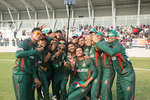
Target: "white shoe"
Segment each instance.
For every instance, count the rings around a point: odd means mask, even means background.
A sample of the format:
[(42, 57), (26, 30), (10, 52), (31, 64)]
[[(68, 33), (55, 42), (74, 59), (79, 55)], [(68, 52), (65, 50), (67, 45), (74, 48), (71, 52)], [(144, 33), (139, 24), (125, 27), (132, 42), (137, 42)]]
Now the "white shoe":
[(56, 96), (52, 96), (52, 100), (57, 100)]
[(102, 100), (100, 98), (97, 100)]

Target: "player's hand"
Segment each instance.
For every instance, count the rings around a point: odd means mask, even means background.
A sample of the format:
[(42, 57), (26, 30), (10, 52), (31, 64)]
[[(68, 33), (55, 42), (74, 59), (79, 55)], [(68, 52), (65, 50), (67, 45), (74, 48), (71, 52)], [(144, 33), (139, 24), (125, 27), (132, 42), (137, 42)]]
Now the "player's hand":
[(97, 46), (96, 49), (97, 51), (100, 50)]
[(52, 45), (50, 44), (49, 44), (48, 47), (50, 50)]
[(58, 50), (55, 54), (56, 57), (60, 55), (61, 53), (60, 49), (59, 52)]
[(64, 66), (67, 67), (68, 67), (68, 62), (66, 61), (64, 61)]
[(98, 35), (94, 35), (93, 38), (93, 42), (97, 43), (97, 42), (101, 39), (96, 36)]
[(47, 63), (50, 58), (51, 54), (49, 51), (47, 55), (44, 59), (44, 64)]
[(39, 53), (43, 51), (44, 49), (44, 47), (39, 47), (41, 48), (37, 48)]
[(50, 34), (49, 33), (49, 37), (54, 38), (56, 36), (54, 32)]
[(51, 44), (50, 48), (51, 50), (52, 51), (56, 49), (56, 44)]
[(46, 72), (47, 70), (47, 68), (43, 66), (40, 66), (41, 69)]
[(48, 70), (45, 66), (43, 70), (44, 71), (46, 72)]
[(51, 56), (51, 53), (49, 51), (47, 55), (50, 56)]
[(90, 56), (86, 55), (84, 57), (85, 61), (86, 60), (90, 58)]
[(36, 79), (35, 77), (34, 82), (37, 87), (40, 87), (41, 85), (41, 83), (39, 79), (37, 77)]
[(71, 66), (72, 69), (74, 69), (75, 65), (75, 60), (76, 59), (73, 58), (69, 59)]
[(63, 50), (63, 48), (61, 46), (58, 50), (59, 53), (60, 51), (60, 54)]
[(41, 30), (45, 28), (46, 26), (46, 24), (44, 24), (39, 27)]
[(61, 54), (60, 50), (59, 52), (58, 50), (52, 57), (51, 59), (53, 60)]

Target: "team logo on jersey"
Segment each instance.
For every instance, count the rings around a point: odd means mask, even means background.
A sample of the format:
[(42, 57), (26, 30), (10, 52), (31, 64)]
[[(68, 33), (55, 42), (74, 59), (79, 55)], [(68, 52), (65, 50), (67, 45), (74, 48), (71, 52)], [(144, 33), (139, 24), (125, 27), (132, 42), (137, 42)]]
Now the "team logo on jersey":
[(43, 63), (41, 62), (43, 61), (38, 61), (39, 64)]
[(94, 54), (91, 54), (92, 59), (94, 56)]
[(114, 55), (112, 58), (113, 61), (117, 59), (116, 58)]
[(34, 59), (34, 56), (29, 56), (29, 58)]

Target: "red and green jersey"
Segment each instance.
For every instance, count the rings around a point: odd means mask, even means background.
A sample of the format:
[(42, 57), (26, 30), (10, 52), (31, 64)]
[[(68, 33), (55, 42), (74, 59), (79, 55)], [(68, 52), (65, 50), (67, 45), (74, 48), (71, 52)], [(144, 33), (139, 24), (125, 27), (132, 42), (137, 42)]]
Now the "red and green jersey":
[(89, 56), (89, 57), (93, 59), (95, 56), (95, 48), (91, 46), (89, 47), (85, 47), (84, 50), (84, 54)]
[(122, 75), (126, 73), (129, 73), (133, 71), (133, 68), (131, 62), (129, 60), (127, 55), (126, 54), (125, 49), (118, 40), (116, 40), (110, 44), (107, 42), (102, 41), (104, 42), (99, 41), (97, 44), (96, 44), (98, 48), (99, 48), (105, 52), (103, 53), (109, 57), (108, 60), (112, 62), (108, 62), (111, 63), (113, 67), (118, 74)]
[(47, 50), (45, 50), (39, 54), (37, 60), (38, 58), (38, 66), (43, 66), (49, 69), (50, 69), (50, 57), (49, 60), (45, 63), (44, 64), (44, 60), (50, 50), (49, 49), (48, 47)]
[(97, 74), (96, 67), (95, 68), (92, 61), (90, 58), (86, 60), (84, 58), (82, 61), (78, 61), (77, 59), (75, 67), (76, 77), (79, 81), (85, 81), (89, 79), (91, 76), (94, 80), (95, 79)]
[(54, 60), (51, 62), (53, 62), (53, 66), (54, 70), (57, 69), (55, 70), (60, 69), (64, 69), (62, 68), (64, 64), (65, 54), (63, 51), (59, 56), (56, 56)]
[(27, 38), (29, 39), (26, 39), (20, 43), (16, 52), (16, 56), (17, 58), (16, 62), (16, 66), (13, 72), (15, 74), (33, 74), (34, 79), (35, 78), (37, 77), (36, 72), (36, 67), (35, 69), (36, 63), (36, 56), (39, 54), (37, 49), (35, 49), (36, 47), (35, 43), (34, 45), (33, 43), (31, 39), (32, 38)]
[(85, 47), (84, 52), (84, 54), (89, 56), (93, 61), (93, 63), (100, 71), (101, 67), (101, 62), (100, 64), (101, 60), (101, 53), (97, 50), (96, 49), (94, 46), (89, 46), (91, 47)]

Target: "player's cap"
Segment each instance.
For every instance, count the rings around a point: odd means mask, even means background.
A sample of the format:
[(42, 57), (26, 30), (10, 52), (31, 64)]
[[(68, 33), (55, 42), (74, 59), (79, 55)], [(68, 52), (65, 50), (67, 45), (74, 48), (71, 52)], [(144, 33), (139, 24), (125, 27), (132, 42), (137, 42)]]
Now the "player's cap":
[[(113, 30), (109, 31), (109, 32), (108, 36), (112, 37), (112, 36), (118, 37), (119, 36), (118, 32), (114, 31), (116, 30)], [(114, 34), (115, 35), (113, 35), (113, 34)]]
[(78, 38), (78, 34), (74, 34), (73, 36), (72, 34), (72, 38)]
[(97, 32), (95, 28), (94, 28), (89, 31), (91, 32), (95, 32), (96, 33)]

